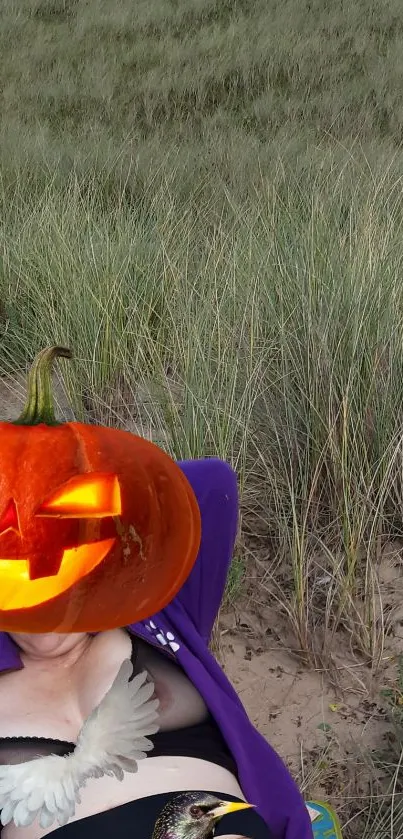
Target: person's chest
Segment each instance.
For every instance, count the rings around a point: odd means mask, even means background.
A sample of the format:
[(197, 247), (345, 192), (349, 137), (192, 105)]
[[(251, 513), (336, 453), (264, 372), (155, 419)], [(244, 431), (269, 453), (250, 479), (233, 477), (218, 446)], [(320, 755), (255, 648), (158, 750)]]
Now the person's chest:
[[(109, 689), (124, 659), (131, 658), (132, 646), (130, 636), (123, 629), (99, 634), (92, 642), (88, 650), (74, 666), (64, 667), (55, 661), (40, 665), (27, 666), (22, 670), (0, 675), (0, 738), (18, 736), (41, 736), (75, 743), (84, 722)], [(201, 696), (182, 671), (166, 655), (139, 640), (135, 672), (146, 670), (154, 683), (156, 694), (160, 702), (159, 717), (161, 730), (168, 730), (196, 724), (207, 717), (207, 709)]]

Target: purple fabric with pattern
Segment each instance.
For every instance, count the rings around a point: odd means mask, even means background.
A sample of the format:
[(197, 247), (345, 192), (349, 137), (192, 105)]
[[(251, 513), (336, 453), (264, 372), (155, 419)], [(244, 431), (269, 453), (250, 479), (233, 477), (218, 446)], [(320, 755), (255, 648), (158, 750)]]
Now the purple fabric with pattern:
[[(216, 616), (221, 603), (232, 555), (238, 522), (238, 498), (236, 477), (231, 468), (220, 460), (210, 459), (179, 463), (195, 492), (202, 516), (202, 538), (198, 558), (187, 581), (172, 603), (150, 620), (131, 625), (130, 631), (147, 641), (159, 644), (173, 655), (201, 694), (220, 728), (237, 763), (240, 783), (247, 800), (254, 804), (266, 822), (275, 839), (312, 839), (313, 833), (307, 809), (297, 787), (279, 756), (251, 724), (238, 696), (209, 650), (208, 644)], [(0, 671), (22, 668), (18, 649), (6, 633), (0, 633)]]

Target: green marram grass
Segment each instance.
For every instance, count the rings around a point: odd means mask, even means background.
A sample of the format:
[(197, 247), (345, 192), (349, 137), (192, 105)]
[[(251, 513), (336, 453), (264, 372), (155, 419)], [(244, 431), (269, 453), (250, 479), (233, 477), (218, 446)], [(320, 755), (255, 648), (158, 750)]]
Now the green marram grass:
[(401, 532), (402, 488), (403, 285), (400, 278), (402, 201), (398, 181), (359, 182), (352, 192), (348, 173), (330, 187), (313, 173), (309, 182), (284, 189), (284, 174), (248, 207), (229, 198), (225, 216), (212, 223), (209, 210), (180, 204), (164, 182), (150, 200), (133, 211), (118, 193), (107, 208), (96, 183), (83, 185), (71, 175), (65, 184), (27, 194), (22, 180), (2, 191), (3, 368), (23, 365), (44, 343), (65, 343), (76, 349), (75, 363), (66, 366), (65, 376), (77, 416), (113, 424), (138, 420), (144, 393), (149, 424), (161, 432), (171, 453), (178, 458), (216, 454), (229, 460), (240, 473), (246, 523), (249, 512), (258, 517), (277, 555), (277, 566), (270, 562), (261, 583), (276, 592), (293, 624), (299, 649), (311, 655), (318, 622), (325, 628), (324, 645), (343, 620), (358, 645), (376, 664), (382, 647), (382, 623), (377, 619), (376, 557), (381, 537)]
[[(310, 662), (323, 661), (340, 626), (350, 635), (352, 648), (379, 669), (387, 627), (377, 573), (383, 541), (402, 536), (403, 498), (403, 190), (403, 18), (400, 0), (281, 0), (17, 0), (2, 0), (0, 11), (0, 294), (1, 364), (5, 374), (24, 369), (37, 350), (55, 341), (73, 347), (74, 363), (59, 364), (77, 418), (150, 431), (177, 458), (217, 455), (230, 461), (240, 474), (243, 530), (230, 590), (232, 598), (247, 579), (246, 550), (254, 550), (247, 533), (258, 533), (263, 547), (255, 557), (261, 572), (257, 597), (274, 599), (294, 632), (294, 647)], [(398, 765), (392, 791), (392, 816), (373, 801), (366, 831), (377, 839), (395, 839), (399, 834)]]

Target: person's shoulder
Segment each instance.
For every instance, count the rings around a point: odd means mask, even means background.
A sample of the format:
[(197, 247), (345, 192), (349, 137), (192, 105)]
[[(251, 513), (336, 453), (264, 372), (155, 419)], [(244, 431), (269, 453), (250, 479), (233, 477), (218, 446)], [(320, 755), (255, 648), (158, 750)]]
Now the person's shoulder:
[(122, 660), (131, 657), (131, 639), (129, 633), (124, 629), (114, 629), (98, 633), (94, 636), (89, 651), (89, 656), (103, 657)]

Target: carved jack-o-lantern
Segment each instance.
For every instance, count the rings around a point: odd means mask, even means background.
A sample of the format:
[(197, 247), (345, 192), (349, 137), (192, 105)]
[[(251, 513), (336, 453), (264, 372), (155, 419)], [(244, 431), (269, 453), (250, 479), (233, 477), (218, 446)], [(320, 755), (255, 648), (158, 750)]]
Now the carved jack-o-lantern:
[(27, 403), (21, 417), (14, 423), (0, 423), (0, 631), (57, 632), (100, 631), (126, 625), (149, 616), (165, 606), (175, 595), (190, 573), (198, 551), (200, 536), (200, 518), (197, 503), (190, 485), (176, 463), (155, 445), (129, 432), (78, 423), (57, 423), (54, 417), (51, 388), (51, 365), (56, 356), (71, 357), (70, 351), (55, 346), (39, 354), (30, 373)]

